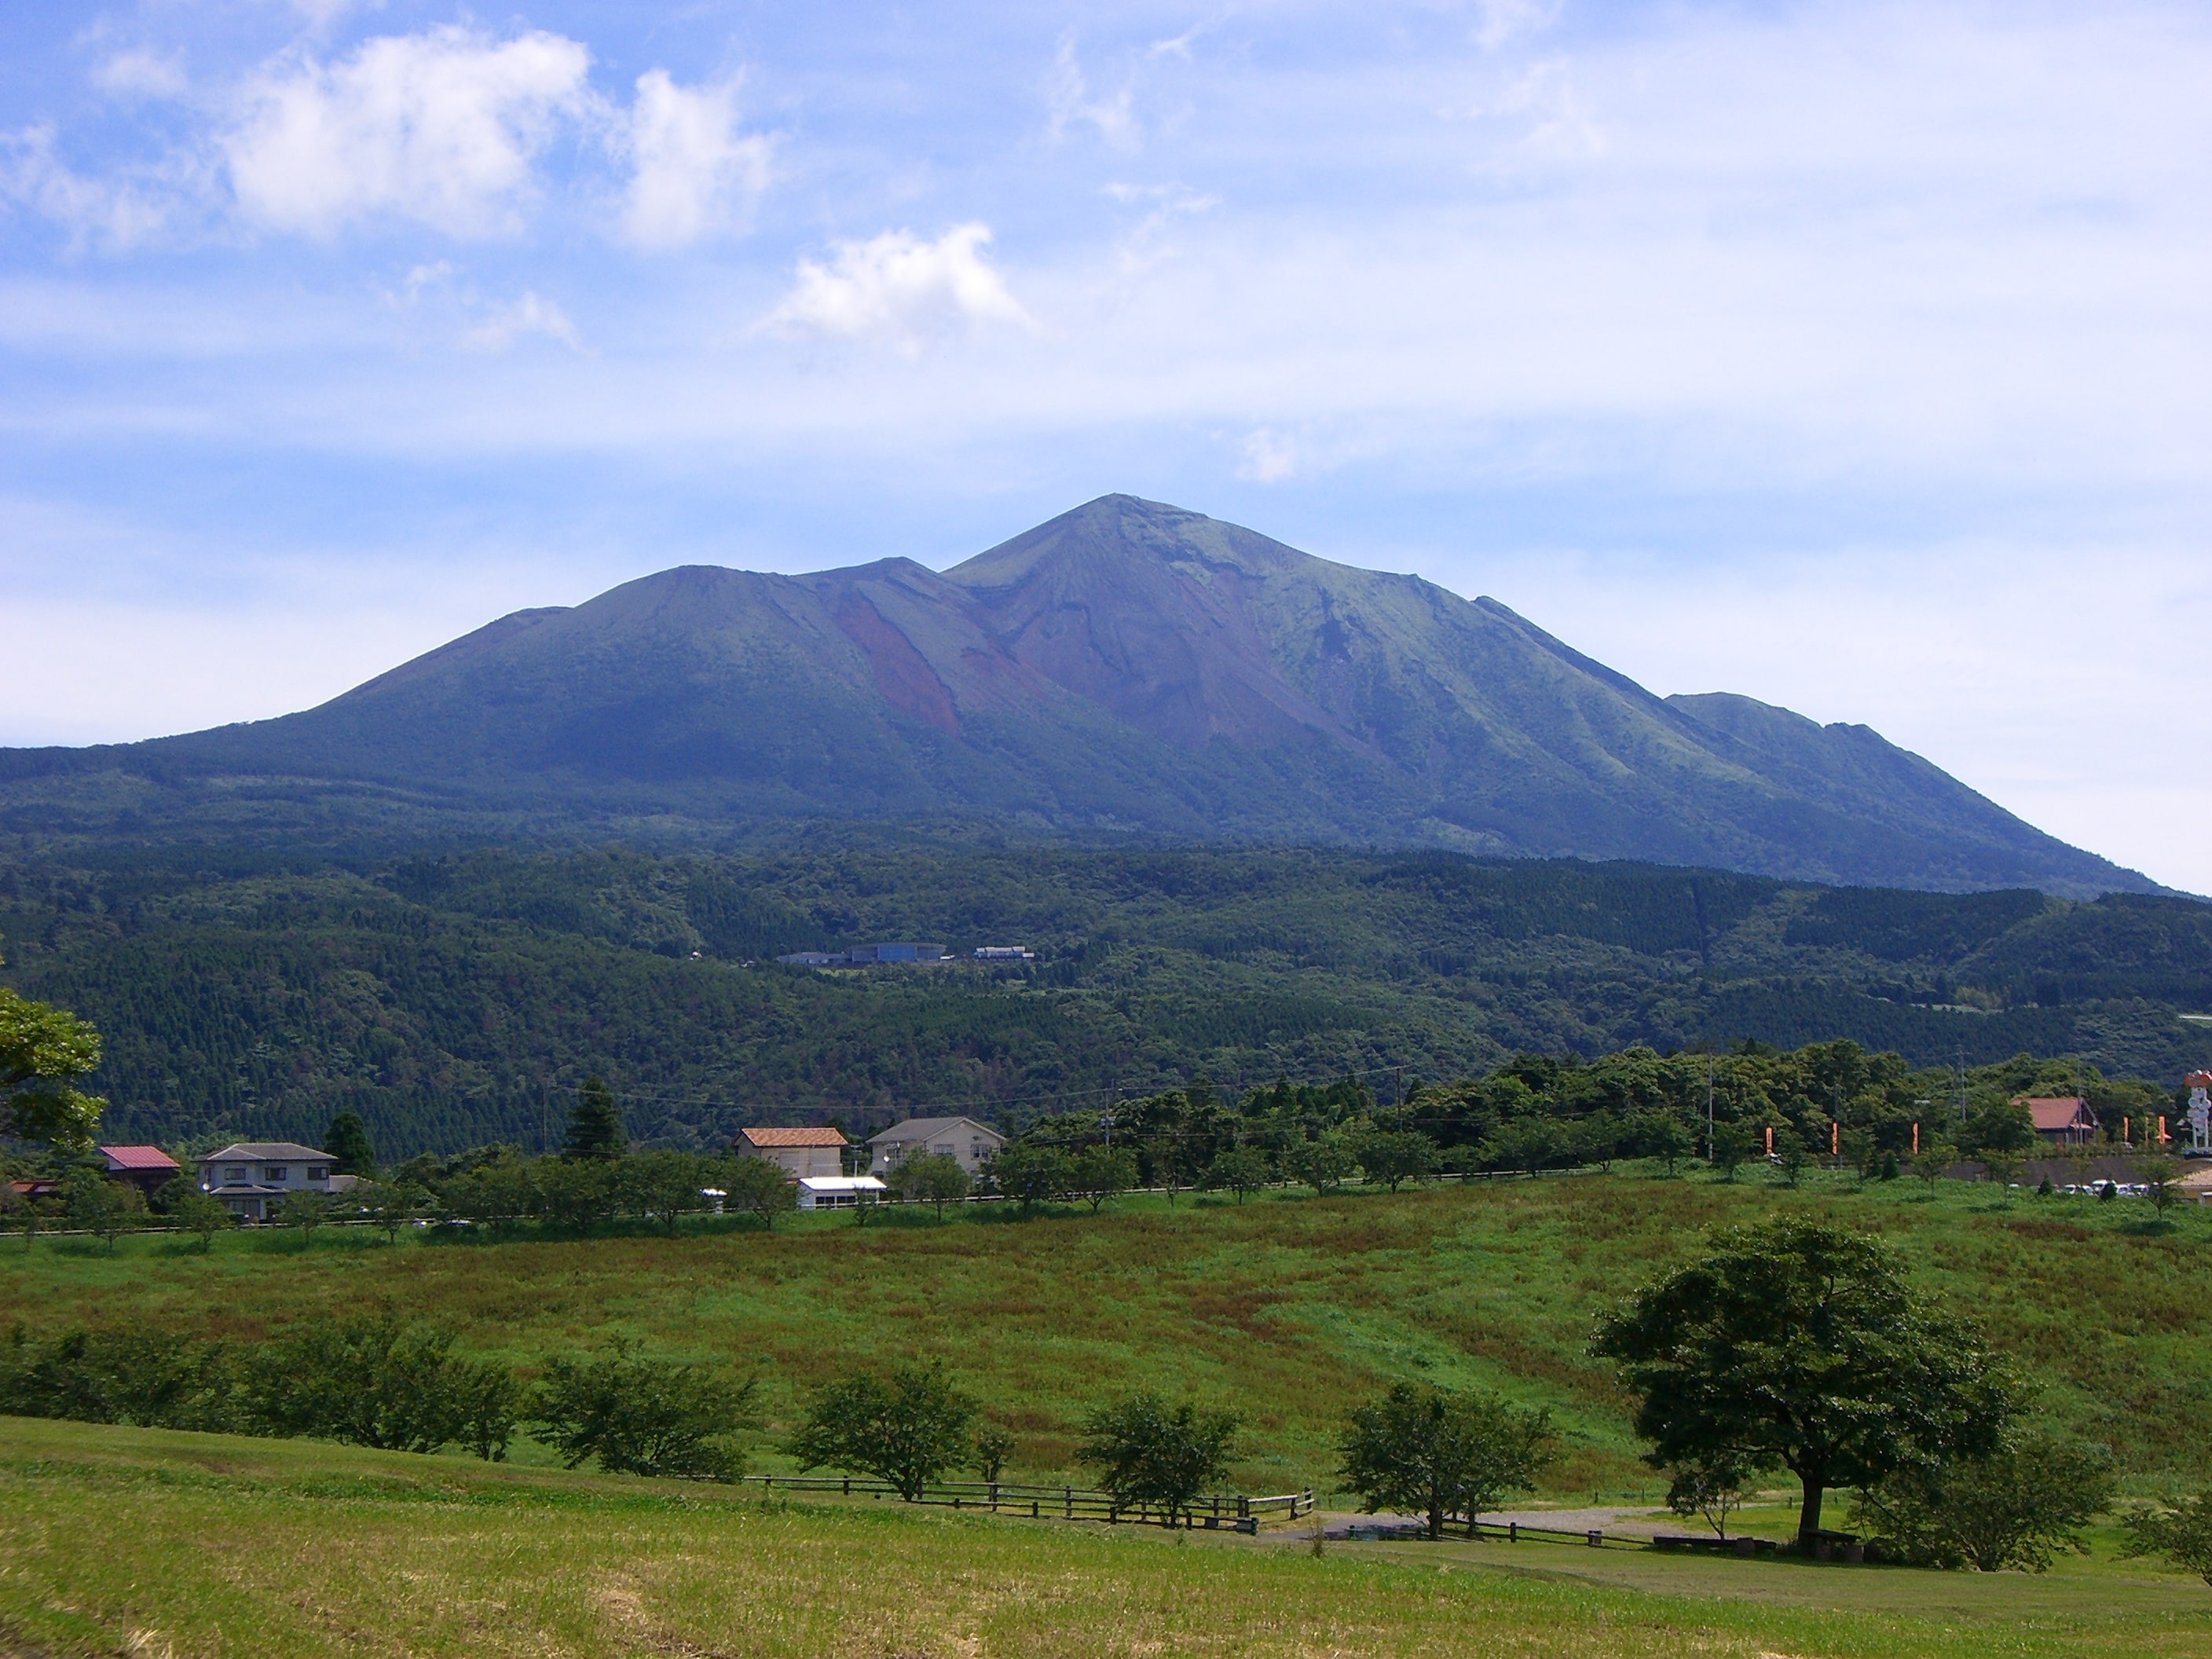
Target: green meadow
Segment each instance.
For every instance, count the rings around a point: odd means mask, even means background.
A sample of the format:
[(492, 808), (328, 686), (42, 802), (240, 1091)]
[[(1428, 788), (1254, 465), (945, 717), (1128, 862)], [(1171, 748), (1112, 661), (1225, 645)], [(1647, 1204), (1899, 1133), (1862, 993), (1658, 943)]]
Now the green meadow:
[[(204, 1255), (196, 1242), (169, 1235), (0, 1241), (0, 1322), (43, 1331), (82, 1323), (149, 1323), (247, 1341), (297, 1322), (383, 1305), (452, 1328), (462, 1346), (523, 1366), (623, 1337), (666, 1357), (709, 1360), (761, 1379), (763, 1420), (756, 1469), (788, 1468), (772, 1446), (805, 1389), (857, 1363), (940, 1358), (1018, 1441), (1014, 1472), (1046, 1477), (1067, 1472), (1081, 1415), (1097, 1401), (1144, 1387), (1235, 1407), (1247, 1424), (1238, 1480), (1246, 1492), (1328, 1486), (1345, 1409), (1401, 1376), (1497, 1389), (1554, 1411), (1566, 1453), (1551, 1476), (1554, 1498), (1616, 1500), (1656, 1490), (1627, 1428), (1629, 1401), (1583, 1348), (1594, 1318), (1620, 1294), (1696, 1249), (1706, 1229), (1785, 1209), (1808, 1209), (1883, 1235), (1918, 1282), (1978, 1321), (2057, 1425), (2112, 1446), (2128, 1489), (2146, 1493), (2202, 1479), (2202, 1427), (2212, 1413), (2212, 1209), (2179, 1208), (2160, 1222), (2147, 1203), (2043, 1197), (1965, 1182), (1871, 1184), (1823, 1171), (1793, 1191), (1759, 1169), (1735, 1183), (1622, 1165), (1613, 1172), (1338, 1194), (1267, 1192), (1247, 1201), (1149, 1196), (1019, 1220), (1000, 1205), (896, 1212), (860, 1228), (848, 1213), (757, 1224), (702, 1218), (682, 1234), (479, 1239), (439, 1228), (404, 1232), (396, 1245), (364, 1229), (228, 1234)], [(526, 1442), (517, 1462), (550, 1461)]]
[(2012, 1656), (2195, 1656), (2212, 1649), (2212, 1594), (2196, 1580), (2108, 1559), (2069, 1561), (2040, 1578), (1704, 1559), (1537, 1543), (1331, 1545), (1318, 1557), (1298, 1535), (1252, 1540), (908, 1509), (893, 1503), (809, 1501), (342, 1447), (0, 1418), (0, 1650), (11, 1659), (152, 1656), (680, 1656), (686, 1659), (974, 1659), (1160, 1656), (1713, 1656), (1744, 1659), (1991, 1659)]

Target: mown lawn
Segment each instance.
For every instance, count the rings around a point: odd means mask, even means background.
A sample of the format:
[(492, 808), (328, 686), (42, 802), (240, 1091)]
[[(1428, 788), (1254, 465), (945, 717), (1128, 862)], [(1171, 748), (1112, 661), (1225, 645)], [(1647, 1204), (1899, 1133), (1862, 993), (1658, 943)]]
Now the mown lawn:
[(769, 1234), (741, 1223), (709, 1224), (684, 1236), (476, 1241), (424, 1230), (392, 1246), (364, 1231), (226, 1236), (210, 1255), (169, 1237), (126, 1237), (112, 1255), (94, 1240), (0, 1243), (0, 1317), (32, 1327), (153, 1321), (249, 1340), (289, 1322), (381, 1304), (453, 1325), (465, 1346), (533, 1366), (550, 1353), (628, 1335), (654, 1352), (718, 1360), (762, 1376), (769, 1438), (804, 1389), (860, 1360), (941, 1357), (1020, 1439), (1016, 1467), (1034, 1474), (1064, 1470), (1090, 1404), (1144, 1386), (1235, 1405), (1248, 1419), (1244, 1490), (1327, 1484), (1345, 1407), (1401, 1376), (1492, 1387), (1553, 1408), (1568, 1439), (1552, 1486), (1561, 1498), (1653, 1490), (1626, 1427), (1628, 1403), (1583, 1348), (1596, 1313), (1647, 1275), (1694, 1250), (1705, 1228), (1789, 1207), (1808, 1208), (1884, 1234), (1923, 1285), (1978, 1319), (2063, 1425), (2112, 1444), (2138, 1487), (2196, 1474), (2202, 1425), (2212, 1413), (2212, 1299), (2201, 1295), (2212, 1264), (2212, 1210), (2187, 1209), (2157, 1224), (2146, 1203), (2044, 1199), (1957, 1182), (1858, 1187), (1846, 1176), (1819, 1176), (1791, 1192), (1759, 1172), (1735, 1184), (1626, 1168), (1613, 1174), (1337, 1195), (1262, 1194), (1246, 1203), (1130, 1198), (1097, 1215), (1064, 1212), (1022, 1221), (981, 1206), (940, 1224), (919, 1211), (860, 1229), (848, 1217), (793, 1219)]
[(663, 1654), (700, 1659), (992, 1659), (992, 1656), (1829, 1656), (1835, 1659), (1991, 1659), (1991, 1656), (2197, 1655), (2212, 1649), (2212, 1592), (2177, 1576), (2111, 1565), (2039, 1580), (1667, 1559), (1548, 1546), (1302, 1547), (906, 1510), (895, 1504), (766, 1502), (707, 1489), (277, 1442), (0, 1418), (0, 1650), (38, 1656), (575, 1656)]

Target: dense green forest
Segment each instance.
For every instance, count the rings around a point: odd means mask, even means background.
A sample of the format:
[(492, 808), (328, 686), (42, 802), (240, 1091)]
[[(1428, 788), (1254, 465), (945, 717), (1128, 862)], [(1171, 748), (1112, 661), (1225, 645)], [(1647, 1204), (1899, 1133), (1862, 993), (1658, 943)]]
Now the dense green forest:
[[(711, 857), (482, 850), (358, 860), (188, 847), (0, 851), (0, 941), (7, 983), (94, 1019), (106, 1039), (107, 1133), (120, 1139), (318, 1134), (337, 1109), (359, 1111), (387, 1155), (556, 1139), (577, 1084), (594, 1072), (613, 1083), (636, 1139), (679, 1146), (716, 1144), (744, 1122), (835, 1116), (858, 1128), (917, 1109), (962, 1109), (1016, 1122), (1211, 1079), (1226, 1091), (1357, 1075), (1388, 1106), (1414, 1085), (1490, 1073), (1517, 1054), (1575, 1055), (1851, 1038), (1918, 1066), (1989, 1065), (2021, 1053), (2081, 1060), (2104, 1076), (2172, 1085), (2212, 1054), (2212, 1026), (2181, 1018), (2212, 1010), (2212, 905), (2128, 894), (2081, 903), (2023, 891), (1955, 895), (1819, 887), (1689, 868), (1303, 849), (1092, 849), (913, 837)], [(777, 966), (781, 952), (895, 939), (1030, 946), (1035, 962), (820, 971)]]

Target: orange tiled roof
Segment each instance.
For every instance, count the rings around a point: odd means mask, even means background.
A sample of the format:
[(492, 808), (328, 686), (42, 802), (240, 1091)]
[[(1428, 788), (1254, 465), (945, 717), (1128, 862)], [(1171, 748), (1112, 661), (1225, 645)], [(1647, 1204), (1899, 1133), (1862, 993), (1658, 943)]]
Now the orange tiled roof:
[(845, 1136), (836, 1128), (775, 1127), (749, 1127), (740, 1131), (738, 1138), (757, 1147), (795, 1148), (801, 1147), (842, 1147), (848, 1144)]

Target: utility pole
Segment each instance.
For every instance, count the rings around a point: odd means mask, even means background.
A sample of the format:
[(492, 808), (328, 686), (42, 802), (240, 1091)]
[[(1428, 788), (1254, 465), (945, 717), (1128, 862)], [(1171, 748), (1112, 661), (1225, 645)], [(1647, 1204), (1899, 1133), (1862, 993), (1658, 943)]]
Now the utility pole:
[(1709, 1164), (1712, 1161), (1713, 1154), (1714, 1112), (1713, 1096), (1714, 1067), (1712, 1056), (1708, 1053), (1705, 1096), (1708, 1125), (1708, 1138), (1707, 1156)]

